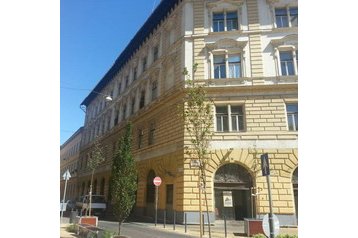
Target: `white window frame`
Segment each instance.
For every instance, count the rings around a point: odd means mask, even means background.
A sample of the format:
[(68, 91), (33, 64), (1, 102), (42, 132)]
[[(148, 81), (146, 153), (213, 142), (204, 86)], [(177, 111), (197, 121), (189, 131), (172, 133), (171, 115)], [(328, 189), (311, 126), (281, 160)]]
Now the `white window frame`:
[(298, 120), (298, 103), (296, 102), (286, 102), (285, 105), (286, 115), (287, 125), (287, 129), (288, 131), (297, 132), (298, 130), (298, 125), (295, 124), (295, 121), (294, 114), (290, 114), (291, 118), (292, 117), (291, 119), (293, 119), (293, 123), (294, 129), (292, 130), (290, 130), (289, 125), (289, 114), (287, 109), (287, 105), (292, 105), (296, 104), (297, 106), (297, 122)]
[[(269, 3), (272, 17), (272, 24), (274, 28), (279, 29), (290, 28), (294, 27), (298, 27), (298, 25), (296, 26), (292, 26), (292, 23), (290, 17), (290, 13), (289, 9), (292, 8), (296, 8), (298, 9), (297, 1), (285, 5), (281, 3), (277, 3), (276, 1), (272, 0), (266, 0), (270, 2)], [(285, 8), (286, 10), (288, 21), (288, 27), (277, 27), (276, 19), (276, 15), (275, 10), (279, 8)]]
[(281, 76), (294, 76), (292, 75), (283, 75), (282, 72), (280, 55), (280, 51), (290, 51), (292, 54), (294, 70), (294, 75), (297, 76), (298, 74), (298, 67), (297, 62), (296, 51), (298, 51), (296, 47), (292, 45), (283, 45), (275, 48), (275, 56), (276, 66), (278, 70), (278, 75)]
[(229, 68), (229, 56), (235, 55), (239, 55), (240, 57), (240, 66), (241, 76), (240, 74), (238, 78), (241, 78), (246, 77), (245, 62), (244, 50), (223, 50), (219, 49), (217, 50), (213, 50), (210, 52), (209, 53), (210, 65), (211, 73), (210, 71), (211, 77), (209, 78), (217, 80), (218, 79), (223, 79), (221, 78), (215, 78), (214, 57), (214, 56), (219, 55), (217, 56), (224, 55), (225, 57), (225, 65), (226, 75), (226, 79), (232, 78), (235, 79), (234, 77), (229, 77), (230, 73)]
[[(214, 124), (215, 132), (222, 133), (226, 133), (230, 132), (241, 133), (246, 131), (245, 111), (245, 108), (243, 104), (216, 104), (214, 107)], [(216, 108), (218, 107), (227, 107), (228, 129), (228, 131), (218, 131), (217, 128), (217, 117)], [(244, 128), (240, 129), (239, 125), (240, 123), (238, 125), (238, 130), (233, 130), (232, 123), (232, 112), (231, 107), (233, 107), (234, 106), (238, 106), (242, 107), (243, 115), (243, 120)]]

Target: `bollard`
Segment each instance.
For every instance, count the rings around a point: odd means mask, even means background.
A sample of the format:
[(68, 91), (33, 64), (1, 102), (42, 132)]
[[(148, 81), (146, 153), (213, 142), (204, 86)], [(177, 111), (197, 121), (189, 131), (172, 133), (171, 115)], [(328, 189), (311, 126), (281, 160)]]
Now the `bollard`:
[(173, 229), (175, 232), (175, 210), (173, 210)]
[(164, 210), (164, 214), (163, 225), (165, 229), (166, 223), (166, 210)]
[(225, 234), (225, 238), (227, 238), (227, 230), (226, 221), (226, 217), (224, 214), (224, 224)]
[(202, 214), (202, 218), (203, 224), (202, 223), (203, 227), (203, 235), (205, 235), (205, 222), (204, 218), (205, 220), (204, 214)]
[(184, 219), (185, 229), (185, 233), (187, 233), (187, 215), (188, 214), (184, 213)]

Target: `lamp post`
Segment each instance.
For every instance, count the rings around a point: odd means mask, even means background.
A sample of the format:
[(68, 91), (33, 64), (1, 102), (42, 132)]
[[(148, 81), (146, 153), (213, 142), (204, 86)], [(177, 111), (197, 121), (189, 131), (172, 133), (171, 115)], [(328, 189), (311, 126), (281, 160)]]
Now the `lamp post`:
[[(90, 92), (96, 94), (101, 95), (103, 96), (105, 101), (108, 102), (113, 101), (113, 99), (110, 95), (101, 93), (96, 91), (94, 91)], [(80, 107), (82, 111), (86, 112), (86, 106), (81, 104)]]
[(65, 200), (66, 190), (67, 186), (67, 182), (70, 178), (71, 176), (69, 171), (68, 168), (64, 174), (63, 173), (63, 178), (65, 181), (64, 193), (63, 198), (61, 205), (61, 220), (63, 216), (63, 208)]

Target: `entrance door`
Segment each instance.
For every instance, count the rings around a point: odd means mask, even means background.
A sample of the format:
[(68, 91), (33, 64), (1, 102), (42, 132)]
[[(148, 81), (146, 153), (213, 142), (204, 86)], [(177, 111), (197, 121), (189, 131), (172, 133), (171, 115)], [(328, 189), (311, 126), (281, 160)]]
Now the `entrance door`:
[(252, 186), (252, 181), (251, 176), (247, 170), (241, 166), (236, 164), (226, 164), (218, 169), (215, 175), (214, 180), (215, 202), (216, 219), (224, 219), (224, 215), (228, 220), (242, 220), (245, 218), (249, 218), (252, 216), (250, 211), (252, 207), (250, 189)]
[(292, 180), (294, 196), (295, 209), (296, 213), (296, 217), (298, 220), (298, 169), (297, 167), (293, 173)]

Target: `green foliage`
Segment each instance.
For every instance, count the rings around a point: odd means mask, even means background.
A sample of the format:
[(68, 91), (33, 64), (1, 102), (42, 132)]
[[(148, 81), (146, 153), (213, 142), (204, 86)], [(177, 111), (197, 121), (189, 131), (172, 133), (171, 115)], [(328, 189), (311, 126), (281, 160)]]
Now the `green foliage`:
[(103, 232), (102, 238), (111, 238), (116, 235), (116, 232), (113, 232), (106, 230)]
[(118, 220), (119, 224), (119, 235), (120, 233), (120, 227), (122, 222), (128, 217), (133, 206), (135, 202), (135, 196), (137, 188), (137, 174), (136, 165), (131, 152), (131, 146), (132, 136), (131, 138), (132, 126), (129, 122), (126, 127), (125, 135), (121, 137), (118, 143), (118, 148), (115, 153), (113, 160), (112, 168), (111, 185), (111, 195), (113, 206), (114, 214)]
[(267, 238), (265, 235), (260, 233), (261, 234), (256, 234), (251, 237), (255, 238)]
[(298, 238), (298, 235), (294, 235), (284, 234), (280, 234), (275, 237), (277, 238)]
[(101, 146), (99, 141), (97, 140), (95, 140), (94, 145), (94, 150), (88, 162), (88, 164), (89, 168), (93, 171), (105, 160)]
[(70, 225), (66, 227), (66, 231), (68, 232), (75, 233), (77, 231), (76, 226), (75, 224), (70, 224)]

